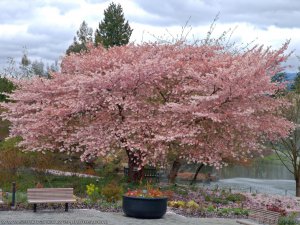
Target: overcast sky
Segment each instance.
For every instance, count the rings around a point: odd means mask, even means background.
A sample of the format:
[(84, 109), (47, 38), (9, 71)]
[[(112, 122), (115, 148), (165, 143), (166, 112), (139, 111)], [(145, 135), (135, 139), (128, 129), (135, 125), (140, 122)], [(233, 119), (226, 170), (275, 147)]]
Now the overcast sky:
[[(280, 47), (286, 40), (291, 39), (289, 51), (296, 50), (287, 63), (292, 67), (285, 70), (290, 71), (296, 71), (300, 63), (297, 58), (300, 54), (300, 0), (116, 0), (113, 2), (122, 4), (125, 16), (134, 30), (131, 38), (131, 42), (154, 40), (154, 36), (161, 36), (165, 34), (165, 38), (171, 38), (170, 33), (174, 36), (179, 35), (183, 26), (190, 17), (189, 23), (192, 27), (189, 38), (193, 37), (200, 39), (205, 37), (211, 23), (216, 15), (220, 13), (214, 33), (216, 37), (226, 30), (236, 28), (230, 40), (242, 43), (249, 43), (253, 41), (258, 44), (262, 44), (276, 48)], [(103, 12), (108, 6), (111, 1), (99, 0), (0, 0), (1, 11), (0, 16), (0, 64), (2, 68), (8, 57), (13, 57), (18, 62), (22, 55), (23, 48), (26, 47), (31, 59), (41, 59), (46, 62), (51, 62), (63, 56), (66, 50), (71, 43), (80, 25), (84, 19), (94, 31), (103, 17)]]

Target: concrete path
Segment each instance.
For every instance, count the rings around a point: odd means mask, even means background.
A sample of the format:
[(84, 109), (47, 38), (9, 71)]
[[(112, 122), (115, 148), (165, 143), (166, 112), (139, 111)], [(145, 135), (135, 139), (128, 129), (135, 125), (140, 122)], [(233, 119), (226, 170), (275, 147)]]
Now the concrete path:
[(137, 219), (126, 217), (121, 213), (108, 213), (102, 212), (95, 210), (71, 210), (68, 212), (57, 210), (40, 211), (36, 213), (29, 211), (0, 211), (0, 225), (7, 224), (44, 224), (48, 225), (59, 224), (89, 224), (126, 225), (171, 225), (180, 225), (184, 224), (195, 225), (236, 225), (235, 219), (225, 219), (193, 218), (189, 218), (181, 216), (171, 212), (169, 212), (161, 219), (151, 220)]

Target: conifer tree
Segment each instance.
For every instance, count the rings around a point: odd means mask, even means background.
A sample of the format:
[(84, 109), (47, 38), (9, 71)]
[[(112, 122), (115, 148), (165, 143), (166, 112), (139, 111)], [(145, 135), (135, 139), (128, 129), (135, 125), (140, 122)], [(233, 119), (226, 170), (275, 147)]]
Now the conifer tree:
[(293, 85), (291, 87), (291, 91), (292, 89), (295, 93), (300, 94), (300, 73), (299, 71), (296, 75)]
[(130, 26), (128, 22), (129, 21), (125, 21), (123, 10), (120, 4), (116, 5), (115, 3), (111, 3), (108, 8), (104, 11), (104, 19), (99, 24), (99, 26), (95, 33), (95, 44), (96, 46), (100, 44), (101, 44), (106, 48), (108, 48), (114, 46), (119, 46), (128, 44), (131, 35), (133, 30)]

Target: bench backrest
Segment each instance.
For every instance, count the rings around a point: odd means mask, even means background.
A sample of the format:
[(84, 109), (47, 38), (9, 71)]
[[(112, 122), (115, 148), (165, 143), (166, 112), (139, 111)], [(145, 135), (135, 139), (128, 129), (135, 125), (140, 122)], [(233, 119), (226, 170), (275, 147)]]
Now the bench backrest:
[(144, 169), (144, 176), (147, 177), (157, 177), (158, 175), (158, 173), (156, 169), (154, 168), (146, 168), (148, 169)]
[(73, 188), (34, 188), (32, 189), (28, 189), (27, 192), (27, 198), (32, 201), (35, 200), (46, 200), (44, 201), (51, 200), (67, 200), (74, 199), (73, 196)]
[[(156, 168), (144, 168), (143, 173), (144, 171), (144, 177), (158, 177), (159, 175), (159, 174)], [(128, 167), (124, 167), (124, 175), (127, 176), (128, 176), (129, 172), (129, 168)]]

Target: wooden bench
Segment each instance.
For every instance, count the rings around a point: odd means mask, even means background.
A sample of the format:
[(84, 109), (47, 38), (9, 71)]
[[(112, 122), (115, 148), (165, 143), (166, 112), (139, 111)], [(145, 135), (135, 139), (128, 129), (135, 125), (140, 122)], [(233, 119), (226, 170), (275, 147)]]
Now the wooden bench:
[(248, 218), (251, 220), (237, 220), (236, 222), (241, 224), (248, 225), (268, 224), (271, 225), (277, 225), (278, 223), (279, 218), (281, 215), (280, 213), (264, 209), (260, 208), (251, 208), (250, 211)]
[(68, 211), (68, 203), (72, 203), (76, 201), (73, 196), (73, 188), (34, 188), (32, 189), (28, 189), (27, 191), (27, 195), (28, 203), (33, 204), (34, 206), (34, 212), (36, 212), (38, 202), (39, 203), (65, 203), (65, 211)]
[(0, 190), (0, 204), (3, 204), (4, 203), (2, 197), (2, 193), (3, 195), (1, 188)]
[[(144, 177), (145, 179), (149, 179), (149, 178), (151, 179), (153, 178), (157, 181), (155, 182), (159, 182), (159, 173), (158, 173), (156, 168), (144, 168), (143, 173), (144, 171)], [(124, 176), (128, 176), (129, 170), (129, 168), (128, 167), (124, 167)]]

